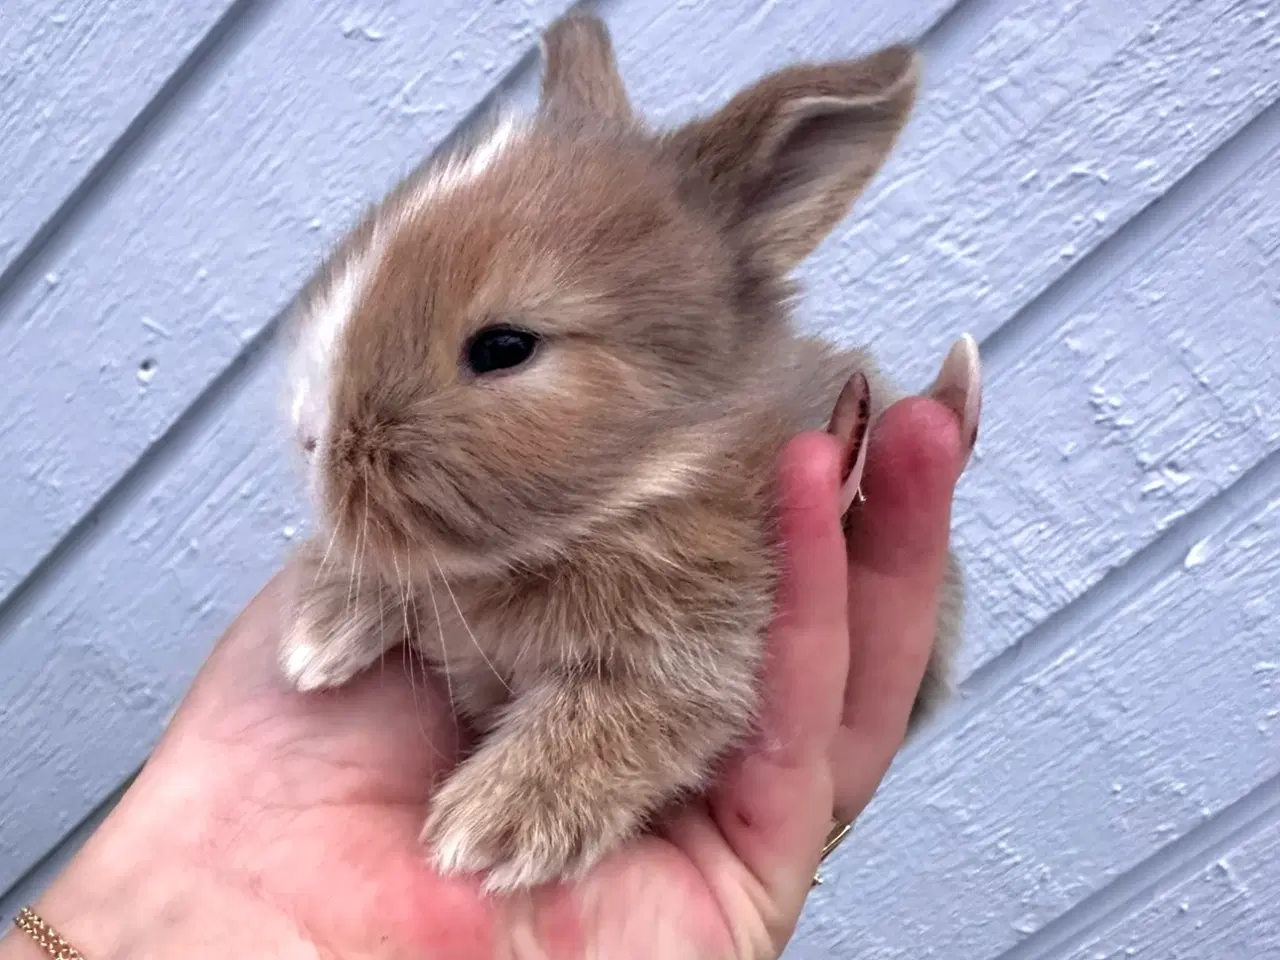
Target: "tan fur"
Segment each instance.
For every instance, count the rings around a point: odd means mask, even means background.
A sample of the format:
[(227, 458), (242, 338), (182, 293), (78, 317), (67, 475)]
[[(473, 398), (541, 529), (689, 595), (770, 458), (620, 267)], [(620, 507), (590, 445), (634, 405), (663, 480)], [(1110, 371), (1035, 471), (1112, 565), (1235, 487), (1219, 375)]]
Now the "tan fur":
[[(309, 451), (320, 533), (304, 550), (300, 595), (281, 659), (303, 688), (340, 684), (407, 636), (436, 664), (457, 707), (484, 734), (476, 750), (440, 789), (424, 833), (439, 866), (450, 871), (488, 870), (488, 888), (499, 891), (572, 875), (589, 866), (669, 800), (704, 786), (715, 762), (750, 730), (776, 570), (773, 481), (780, 449), (800, 429), (822, 429), (845, 379), (863, 369), (871, 382), (875, 416), (899, 394), (864, 353), (839, 351), (792, 333), (784, 307), (792, 292), (786, 275), (840, 219), (880, 166), (909, 114), (915, 87), (915, 56), (901, 46), (849, 63), (792, 68), (742, 92), (721, 112), (668, 134), (651, 134), (631, 113), (604, 27), (593, 19), (573, 14), (547, 32), (542, 110), (528, 124), (421, 169), (368, 216), (302, 293), (291, 332), (303, 364), (293, 389), (312, 392), (299, 439)], [(512, 371), (478, 377), (461, 363), (470, 337), (494, 322), (516, 323), (544, 338), (532, 361)], [(961, 603), (957, 569), (920, 711), (941, 696)]]

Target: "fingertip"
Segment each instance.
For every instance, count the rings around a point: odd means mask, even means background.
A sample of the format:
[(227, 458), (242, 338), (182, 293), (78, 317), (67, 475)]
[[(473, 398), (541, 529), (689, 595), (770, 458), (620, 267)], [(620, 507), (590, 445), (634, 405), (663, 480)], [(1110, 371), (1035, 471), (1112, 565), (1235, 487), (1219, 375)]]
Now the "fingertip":
[(895, 403), (884, 412), (874, 429), (871, 441), (873, 453), (869, 461), (863, 489), (869, 501), (873, 496), (880, 509), (899, 505), (916, 509), (923, 504), (948, 502), (966, 456), (959, 423), (954, 413), (938, 401), (924, 397), (909, 397)]

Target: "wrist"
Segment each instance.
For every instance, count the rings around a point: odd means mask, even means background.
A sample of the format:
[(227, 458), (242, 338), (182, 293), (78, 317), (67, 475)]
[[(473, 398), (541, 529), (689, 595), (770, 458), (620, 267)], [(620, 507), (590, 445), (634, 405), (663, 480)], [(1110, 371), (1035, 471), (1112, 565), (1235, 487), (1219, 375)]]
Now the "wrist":
[(0, 960), (49, 960), (47, 953), (43, 950), (26, 934), (15, 925), (11, 925), (8, 929), (0, 932)]
[[(225, 882), (191, 855), (195, 846), (179, 841), (179, 824), (156, 814), (156, 804), (128, 794), (38, 901), (29, 906), (87, 960), (137, 960), (178, 957), (200, 960), (204, 958), (314, 956), (287, 918), (250, 894)], [(0, 943), (0, 960), (49, 960), (49, 954), (15, 926)]]
[[(107, 821), (36, 902), (27, 904), (51, 930), (87, 960), (166, 955), (175, 920), (183, 913), (184, 891), (157, 848), (148, 857), (136, 849), (123, 857), (117, 825)], [(0, 960), (23, 960), (29, 958), (47, 960), (56, 951), (40, 946), (40, 936), (13, 924), (0, 946)]]
[[(281, 958), (314, 957), (296, 930), (281, 916), (246, 895), (222, 888), (199, 873), (185, 875), (163, 869), (123, 872), (95, 859), (78, 858), (32, 907), (38, 915), (87, 960), (145, 960), (178, 957), (200, 960), (232, 956)], [(0, 944), (0, 960), (49, 960), (50, 955), (28, 935), (15, 927)]]

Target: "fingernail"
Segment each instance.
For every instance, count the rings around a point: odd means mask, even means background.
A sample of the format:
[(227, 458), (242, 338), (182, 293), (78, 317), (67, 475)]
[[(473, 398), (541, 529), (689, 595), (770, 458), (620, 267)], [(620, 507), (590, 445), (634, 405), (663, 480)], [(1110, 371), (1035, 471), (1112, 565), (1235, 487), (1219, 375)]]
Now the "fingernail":
[(870, 424), (870, 397), (868, 381), (863, 373), (855, 373), (845, 384), (836, 402), (828, 429), (842, 444), (841, 468), (841, 516), (847, 513), (854, 500), (860, 496), (860, 485), (865, 467), (867, 447), (866, 441)]
[(938, 375), (928, 391), (928, 395), (951, 409), (959, 421), (966, 448), (962, 470), (967, 464), (977, 440), (982, 402), (982, 388), (980, 355), (976, 340), (966, 332), (952, 346), (944, 360)]

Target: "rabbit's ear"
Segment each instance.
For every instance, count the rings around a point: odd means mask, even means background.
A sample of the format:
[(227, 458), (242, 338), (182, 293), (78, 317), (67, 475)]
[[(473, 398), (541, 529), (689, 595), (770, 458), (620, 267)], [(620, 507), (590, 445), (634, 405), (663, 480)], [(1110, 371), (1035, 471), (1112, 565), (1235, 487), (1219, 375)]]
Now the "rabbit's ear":
[(766, 77), (736, 95), (718, 112), (675, 131), (667, 138), (679, 161), (708, 187), (713, 205), (748, 249), (781, 273), (789, 272), (828, 235), (885, 162), (913, 108), (918, 80), (918, 55), (907, 45), (897, 45), (858, 60), (790, 68)]
[(541, 37), (544, 66), (541, 89), (541, 101), (543, 110), (623, 120), (630, 119), (632, 112), (622, 79), (618, 71), (609, 34), (605, 25), (598, 17), (576, 12), (563, 16), (552, 23)]

